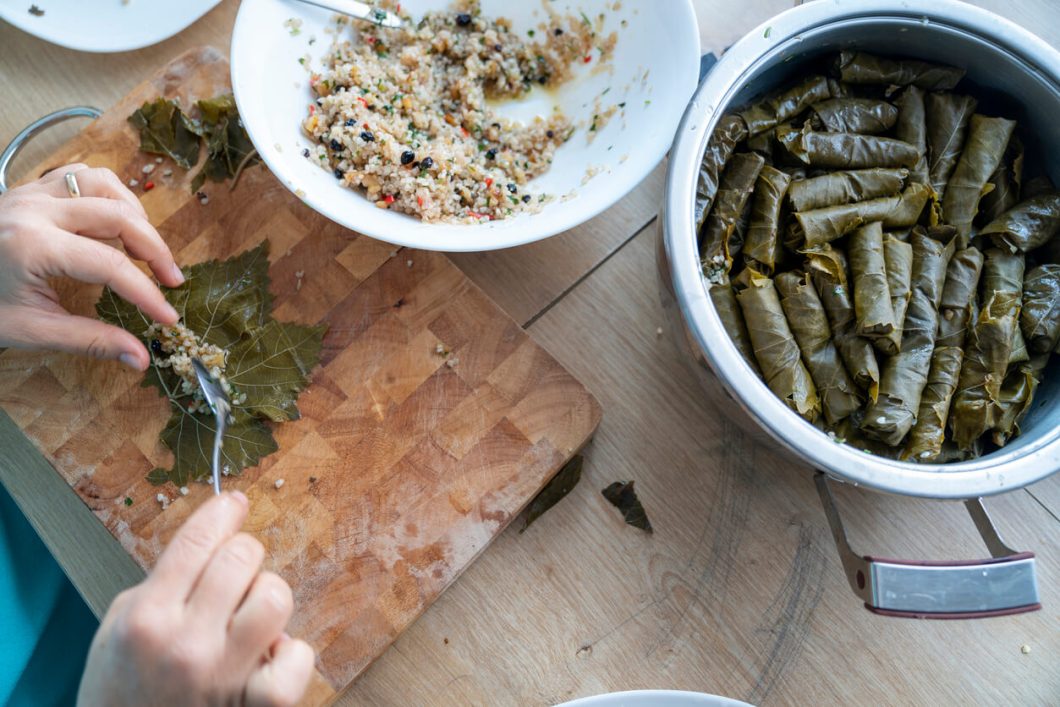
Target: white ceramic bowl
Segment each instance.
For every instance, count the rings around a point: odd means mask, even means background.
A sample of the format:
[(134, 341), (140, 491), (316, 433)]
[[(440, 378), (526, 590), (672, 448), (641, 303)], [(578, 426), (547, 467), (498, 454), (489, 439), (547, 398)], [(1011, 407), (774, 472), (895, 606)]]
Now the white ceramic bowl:
[(728, 698), (703, 693), (671, 690), (639, 690), (633, 691), (610, 693), (578, 699), (558, 706), (559, 707), (752, 707), (746, 703)]
[(152, 45), (174, 36), (197, 20), (220, 2), (220, 0), (182, 0), (178, 2), (162, 2), (155, 0), (138, 0), (124, 4), (119, 0), (37, 0), (36, 5), (45, 12), (40, 16), (29, 13), (32, 1), (0, 2), (0, 18), (26, 32), (51, 43), (75, 50), (98, 53), (124, 52)]
[[(543, 93), (504, 106), (506, 116), (523, 119), (551, 112), (555, 99), (574, 123), (591, 120), (595, 97), (610, 88), (602, 104), (626, 102), (624, 113), (617, 113), (590, 144), (583, 128), (558, 150), (551, 169), (532, 183), (534, 191), (564, 196), (574, 190), (575, 198), (552, 200), (538, 213), (479, 224), (424, 223), (414, 217), (378, 208), (358, 192), (342, 187), (332, 175), (300, 156), (310, 143), (299, 127), (313, 98), (308, 83), (308, 71), (297, 61), (308, 52), (316, 69), (333, 36), (324, 33), (333, 13), (292, 0), (244, 0), (237, 16), (231, 50), (232, 81), (236, 100), (247, 131), (266, 164), (280, 180), (315, 210), (346, 227), (390, 243), (429, 250), (472, 251), (500, 249), (529, 243), (570, 229), (602, 212), (634, 188), (664, 157), (698, 77), (699, 51), (697, 24), (690, 0), (624, 0), (620, 3), (597, 0), (557, 0), (553, 5), (558, 12), (593, 17), (605, 13), (604, 34), (615, 31), (619, 37), (609, 71), (598, 71), (594, 64), (577, 67), (577, 77), (556, 91), (552, 100)], [(514, 32), (524, 33), (546, 19), (540, 2), (481, 1), (483, 15), (512, 19)], [(450, 7), (448, 0), (407, 0), (401, 4), (416, 19), (428, 10)], [(292, 17), (303, 21), (296, 37), (284, 23)], [(601, 168), (597, 176), (581, 184), (589, 166)]]

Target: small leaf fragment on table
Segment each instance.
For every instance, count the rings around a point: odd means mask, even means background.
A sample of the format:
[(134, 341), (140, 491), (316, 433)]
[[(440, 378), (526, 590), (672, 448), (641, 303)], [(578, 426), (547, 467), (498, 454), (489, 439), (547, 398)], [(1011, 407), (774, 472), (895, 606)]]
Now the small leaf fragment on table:
[(602, 495), (613, 505), (621, 511), (626, 523), (652, 534), (653, 529), (644, 509), (634, 490), (634, 481), (626, 482), (614, 482), (601, 491)]
[(199, 130), (194, 121), (184, 114), (176, 103), (160, 97), (152, 102), (146, 102), (127, 119), (140, 133), (140, 150), (148, 153), (168, 156), (185, 169), (189, 169), (197, 163), (200, 149)]
[(583, 457), (579, 455), (574, 457), (560, 470), (532, 500), (528, 506), (523, 527), (519, 532), (524, 532), (527, 527), (561, 500), (575, 487), (580, 480), (583, 466)]
[[(309, 382), (309, 374), (318, 361), (325, 327), (279, 322), (271, 318), (272, 298), (268, 290), (268, 242), (225, 261), (210, 261), (184, 268), (186, 282), (178, 288), (164, 289), (165, 298), (176, 308), (182, 323), (206, 344), (225, 350), (224, 375), (230, 385), (233, 402), (232, 421), (224, 438), (221, 454), (226, 473), (237, 474), (278, 449), (267, 421), (280, 422), (298, 419), (297, 397)], [(161, 442), (173, 452), (174, 461), (171, 469), (155, 468), (146, 478), (153, 486), (172, 482), (179, 488), (210, 475), (215, 422), (208, 408), (194, 400), (197, 388), (189, 393), (182, 385), (184, 381), (171, 367), (158, 365), (168, 356), (147, 333), (152, 323), (142, 312), (107, 288), (96, 306), (101, 320), (120, 326), (139, 338), (153, 353), (142, 386), (155, 386), (170, 402), (171, 416), (161, 435)]]

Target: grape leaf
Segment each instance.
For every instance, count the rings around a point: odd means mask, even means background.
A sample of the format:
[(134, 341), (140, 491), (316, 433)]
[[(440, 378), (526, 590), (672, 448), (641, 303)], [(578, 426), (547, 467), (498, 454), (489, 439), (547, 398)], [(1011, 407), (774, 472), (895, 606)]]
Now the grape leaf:
[(652, 534), (653, 529), (644, 509), (634, 490), (634, 481), (626, 482), (614, 482), (601, 491), (602, 495), (613, 505), (620, 510), (626, 523)]
[(128, 118), (129, 122), (140, 131), (140, 149), (145, 152), (171, 157), (181, 167), (189, 169), (197, 163), (200, 149), (198, 126), (182, 112), (176, 103), (160, 97), (153, 102), (146, 102)]
[[(179, 287), (163, 290), (167, 300), (175, 307), (185, 325), (199, 335), (203, 341), (228, 350), (225, 374), (233, 388), (233, 413), (222, 447), (222, 463), (235, 475), (278, 449), (267, 421), (279, 422), (298, 419), (297, 396), (308, 385), (310, 372), (317, 363), (325, 327), (278, 322), (270, 317), (272, 298), (268, 291), (268, 241), (229, 260), (204, 262), (184, 269), (186, 282)], [(155, 387), (170, 401), (172, 413), (160, 439), (174, 454), (172, 469), (154, 469), (147, 478), (157, 486), (168, 480), (179, 486), (210, 476), (215, 425), (212, 415), (188, 412), (191, 396), (182, 392), (180, 377), (169, 368), (159, 368), (155, 353), (142, 385)], [(137, 309), (107, 288), (96, 306), (102, 320), (126, 329), (150, 346), (145, 333), (152, 322)], [(247, 399), (235, 402), (244, 393)]]
[(580, 481), (583, 465), (583, 457), (579, 455), (572, 458), (545, 486), (531, 501), (527, 509), (524, 524), (519, 533), (523, 533), (531, 524), (566, 496)]
[(230, 177), (235, 178), (243, 167), (258, 162), (255, 149), (243, 126), (232, 93), (205, 100), (201, 100), (197, 103), (202, 117), (198, 124), (198, 134), (205, 140), (207, 148), (207, 159), (203, 166), (193, 179), (191, 187), (192, 191), (198, 191), (208, 178), (215, 182), (221, 182)]

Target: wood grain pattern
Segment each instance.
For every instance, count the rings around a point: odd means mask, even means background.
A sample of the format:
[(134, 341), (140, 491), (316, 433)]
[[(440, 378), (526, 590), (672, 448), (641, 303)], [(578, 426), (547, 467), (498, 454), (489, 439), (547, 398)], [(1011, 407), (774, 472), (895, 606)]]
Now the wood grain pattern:
[[(309, 641), (318, 652), (315, 698), (325, 700), (351, 683), (471, 562), (590, 435), (601, 418), (595, 399), (441, 254), (397, 249), (348, 231), (310, 212), (263, 168), (248, 169), (233, 192), (225, 185), (208, 185), (209, 203), (204, 205), (187, 190), (190, 175), (178, 169), (167, 179), (159, 166), (151, 177), (158, 185), (141, 199), (180, 263), (229, 257), (267, 239), (271, 245), (270, 270), (277, 319), (329, 324), (319, 366), (299, 403), (303, 419), (273, 428), (281, 450), (225, 486), (242, 489), (252, 501), (246, 528), (266, 545), (267, 565), (292, 584), (297, 610), (288, 631)], [(182, 522), (212, 491), (200, 483), (163, 511), (144, 475), (170, 457), (157, 438), (168, 416), (168, 403), (139, 384), (141, 376), (110, 363), (10, 350), (0, 355), (0, 405), (141, 567), (149, 568)], [(141, 154), (125, 118), (138, 104), (160, 94), (190, 102), (227, 90), (228, 64), (221, 52), (202, 48), (182, 55), (83, 132), (42, 167), (77, 162), (113, 168), (124, 180), (144, 177), (139, 167), (154, 160)], [(100, 289), (63, 282), (61, 297), (73, 312), (90, 315)], [(435, 351), (439, 344), (453, 352), (449, 360)]]

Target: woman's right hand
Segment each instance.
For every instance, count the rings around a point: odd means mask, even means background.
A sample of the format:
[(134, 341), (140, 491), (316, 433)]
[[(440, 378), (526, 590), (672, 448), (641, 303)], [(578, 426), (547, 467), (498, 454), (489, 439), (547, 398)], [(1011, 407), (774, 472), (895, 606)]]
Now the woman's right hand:
[[(100, 241), (119, 239), (130, 256), (147, 262), (159, 282), (173, 288), (185, 281), (169, 249), (147, 217), (139, 201), (110, 170), (75, 164), (56, 169), (37, 180), (0, 195), (0, 323), (0, 347), (58, 350), (106, 359), (116, 359), (137, 370), (146, 370), (150, 354), (133, 334), (95, 319), (71, 315), (61, 305), (48, 279), (62, 277), (109, 286), (120, 296), (138, 307), (148, 316), (163, 324), (174, 324), (179, 317), (155, 283), (136, 266), (125, 253)], [(68, 192), (65, 174), (74, 173), (81, 195), (76, 199)]]
[(310, 646), (283, 633), (294, 606), (290, 588), (278, 575), (259, 571), (265, 553), (261, 544), (248, 534), (238, 532), (246, 516), (249, 502), (241, 492), (226, 492), (205, 502), (182, 526), (145, 582), (118, 595), (105, 615), (90, 650), (78, 698), (78, 705), (117, 707), (149, 704), (172, 705), (294, 705), (302, 698), (312, 672), (314, 655)]

